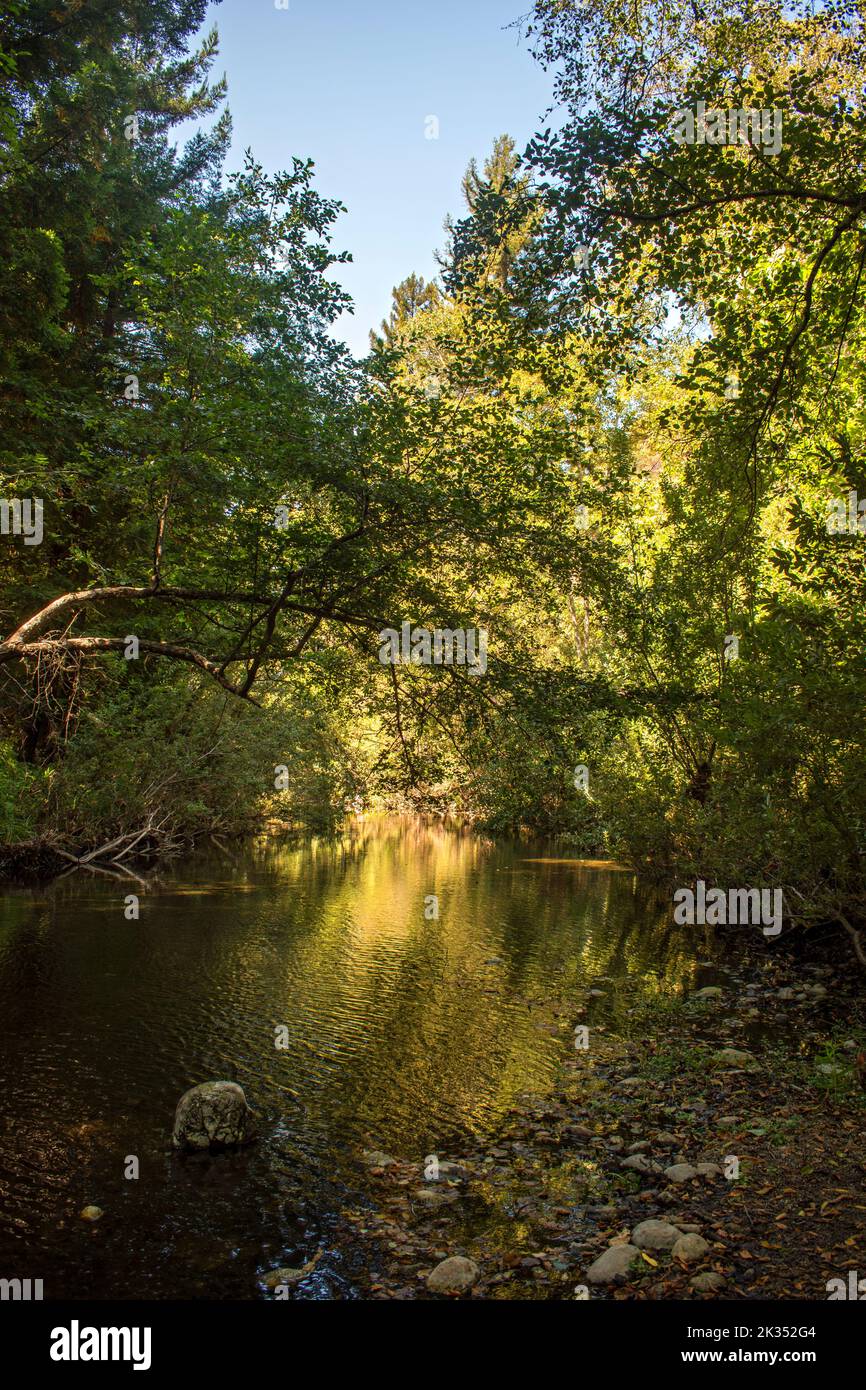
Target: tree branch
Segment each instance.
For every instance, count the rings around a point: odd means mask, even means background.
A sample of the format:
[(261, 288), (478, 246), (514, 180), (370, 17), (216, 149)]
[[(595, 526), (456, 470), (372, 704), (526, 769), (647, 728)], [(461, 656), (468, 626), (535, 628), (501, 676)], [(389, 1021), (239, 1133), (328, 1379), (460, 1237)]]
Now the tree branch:
[[(12, 642), (0, 645), (0, 665), (25, 657), (58, 651), (75, 650), (86, 656), (103, 651), (124, 651), (127, 645), (126, 638), (97, 637), (77, 637), (46, 638), (32, 642)], [(234, 685), (226, 679), (217, 665), (198, 652), (172, 643), (144, 639), (139, 641), (139, 651), (189, 663), (201, 669), (231, 694), (259, 705), (247, 691)]]

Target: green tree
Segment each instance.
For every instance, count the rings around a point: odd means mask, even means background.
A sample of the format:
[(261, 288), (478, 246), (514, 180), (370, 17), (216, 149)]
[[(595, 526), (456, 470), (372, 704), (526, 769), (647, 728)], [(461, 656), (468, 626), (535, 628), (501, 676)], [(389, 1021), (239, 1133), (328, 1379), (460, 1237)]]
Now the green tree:
[(413, 273), (392, 289), (392, 307), (388, 318), (382, 321), (380, 334), (370, 333), (371, 348), (375, 350), (385, 345), (394, 346), (401, 334), (417, 315), (437, 307), (441, 301), (441, 293), (435, 281), (428, 282)]

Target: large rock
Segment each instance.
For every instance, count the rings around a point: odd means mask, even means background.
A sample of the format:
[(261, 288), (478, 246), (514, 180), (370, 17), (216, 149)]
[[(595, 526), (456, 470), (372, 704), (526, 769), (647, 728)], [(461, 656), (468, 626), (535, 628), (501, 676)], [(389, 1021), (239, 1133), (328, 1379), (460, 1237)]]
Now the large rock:
[(670, 1182), (679, 1183), (684, 1183), (692, 1179), (697, 1176), (697, 1169), (687, 1163), (679, 1163), (670, 1166), (664, 1170), (664, 1175)]
[(599, 1256), (586, 1272), (589, 1283), (600, 1285), (614, 1283), (620, 1276), (627, 1276), (630, 1272), (631, 1263), (640, 1253), (636, 1245), (629, 1244), (621, 1244), (610, 1247)]
[(198, 1085), (185, 1092), (179, 1100), (175, 1114), (172, 1141), (176, 1149), (190, 1151), (227, 1148), (250, 1143), (255, 1137), (254, 1115), (247, 1104), (244, 1092), (240, 1085), (226, 1081), (214, 1081)]
[(429, 1274), (426, 1281), (427, 1287), (430, 1292), (438, 1294), (457, 1294), (465, 1292), (477, 1282), (479, 1275), (479, 1268), (473, 1260), (460, 1256), (452, 1256), (441, 1262)]
[(686, 1233), (679, 1238), (673, 1247), (673, 1256), (685, 1263), (692, 1263), (705, 1257), (710, 1252), (710, 1244), (697, 1233)]
[(682, 1231), (675, 1226), (667, 1222), (654, 1219), (647, 1219), (637, 1225), (632, 1232), (632, 1243), (640, 1249), (661, 1250), (671, 1250), (682, 1235)]

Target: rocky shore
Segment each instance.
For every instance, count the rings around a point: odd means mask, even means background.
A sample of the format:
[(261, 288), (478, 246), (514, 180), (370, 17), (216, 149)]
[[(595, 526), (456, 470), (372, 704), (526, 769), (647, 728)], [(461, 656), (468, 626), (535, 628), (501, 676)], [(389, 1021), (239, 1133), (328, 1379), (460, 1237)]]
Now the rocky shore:
[[(551, 1008), (551, 1027), (562, 1035), (563, 1055), (556, 1087), (546, 1096), (524, 1096), (494, 1138), (445, 1154), (407, 1157), (372, 1148), (360, 1155), (362, 1196), (342, 1214), (346, 1241), (364, 1250), (354, 1263), (362, 1297), (406, 1299), (432, 1297), (567, 1299), (825, 1299), (830, 1282), (866, 1265), (866, 1163), (862, 1144), (866, 1103), (859, 1054), (866, 1038), (862, 972), (845, 957), (805, 965), (781, 950), (769, 958), (753, 957), (719, 983), (624, 1008), (616, 1024), (593, 1023), (594, 1012), (614, 987), (606, 980), (591, 981), (575, 1018)], [(588, 1027), (588, 1047), (573, 1046), (581, 1027)]]

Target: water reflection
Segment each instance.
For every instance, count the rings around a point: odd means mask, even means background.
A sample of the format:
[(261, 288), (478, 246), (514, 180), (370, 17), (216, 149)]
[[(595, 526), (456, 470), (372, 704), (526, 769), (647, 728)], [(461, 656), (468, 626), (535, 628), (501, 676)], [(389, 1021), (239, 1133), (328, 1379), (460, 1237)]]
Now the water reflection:
[[(410, 1156), (445, 1152), (458, 1135), (489, 1133), (520, 1093), (548, 1086), (588, 981), (604, 976), (648, 991), (691, 979), (698, 942), (676, 930), (630, 872), (554, 856), (543, 847), (492, 841), (469, 831), (419, 820), (358, 822), (340, 839), (287, 847), (265, 842), (164, 869), (142, 900), (140, 920), (126, 921), (122, 903), (130, 885), (78, 874), (37, 891), (14, 891), (0, 898), (0, 1064), (4, 1099), (0, 1131), (0, 1276), (43, 1277), (47, 1296), (254, 1296), (255, 1268), (302, 1253), (354, 1179), (356, 1150), (371, 1146)], [(262, 1142), (243, 1154), (181, 1162), (165, 1150), (175, 1101), (185, 1087), (216, 1076), (239, 1080), (262, 1117)], [(105, 1209), (104, 1218), (92, 1228), (77, 1217), (88, 1201)], [(140, 1180), (123, 1179), (128, 1155), (140, 1158)], [(439, 919), (424, 916), (429, 895), (439, 897)]]

